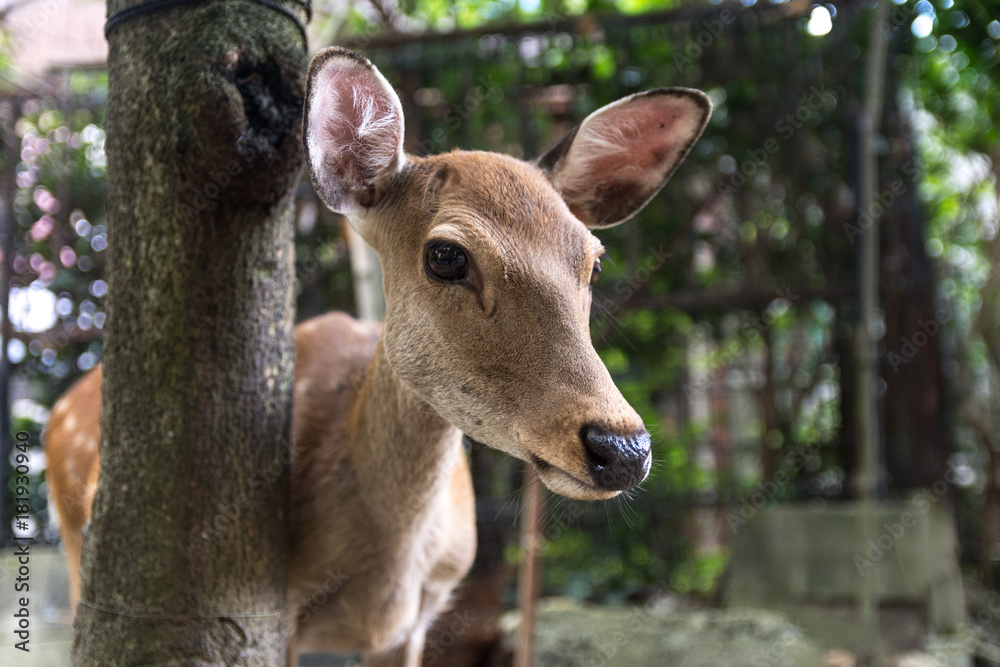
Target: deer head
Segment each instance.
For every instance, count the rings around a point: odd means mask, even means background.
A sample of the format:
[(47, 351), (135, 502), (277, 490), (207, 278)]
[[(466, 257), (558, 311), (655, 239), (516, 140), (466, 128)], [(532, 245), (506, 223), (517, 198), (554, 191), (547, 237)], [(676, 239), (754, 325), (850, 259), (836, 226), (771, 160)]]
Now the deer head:
[(363, 238), (377, 251), (383, 265), (386, 306), (383, 351), (400, 382), (466, 435), (533, 464), (551, 490), (575, 499), (608, 499), (644, 480), (650, 468), (650, 439), (639, 416), (618, 391), (590, 341), (591, 284), (600, 276), (603, 247), (589, 229), (617, 225), (635, 214), (657, 193), (703, 131), (712, 106), (704, 92), (681, 88), (661, 89), (633, 95), (596, 111), (532, 164), (495, 153), (458, 151), (422, 159), (403, 153), (404, 120), (400, 101), (387, 81), (366, 58), (336, 46), (318, 54), (310, 67), (305, 115), (307, 157), (315, 189), (329, 208), (346, 216)]

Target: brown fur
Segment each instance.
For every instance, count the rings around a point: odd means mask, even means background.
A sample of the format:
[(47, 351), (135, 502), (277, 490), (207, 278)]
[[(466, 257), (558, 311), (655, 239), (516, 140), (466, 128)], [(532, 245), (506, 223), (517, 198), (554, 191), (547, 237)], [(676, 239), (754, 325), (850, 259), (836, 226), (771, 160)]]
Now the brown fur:
[[(292, 496), (289, 594), (290, 650), (367, 649), (376, 660), (380, 649), (406, 643), (412, 630), (423, 631), (456, 583), (471, 566), (475, 547), (474, 503), (471, 482), (459, 432), (431, 412), (412, 393), (395, 383), (378, 350), (380, 326), (356, 321), (338, 312), (304, 322), (296, 330), (297, 360), (293, 419)], [(46, 432), (47, 476), (68, 559), (73, 608), (79, 598), (79, 578), (83, 528), (90, 517), (99, 469), (98, 447), (101, 370), (100, 365), (77, 382), (54, 407)], [(407, 442), (408, 455), (395, 466), (384, 464), (393, 457), (371, 445), (385, 442), (384, 426), (393, 430), (390, 442)], [(428, 487), (444, 492), (426, 499)], [(397, 485), (392, 493), (383, 484)]]
[[(473, 561), (475, 544), (474, 504), (470, 477), (461, 443), (461, 431), (529, 461), (534, 456), (552, 465), (539, 470), (548, 485), (567, 496), (596, 499), (616, 495), (590, 486), (579, 430), (584, 423), (598, 422), (626, 430), (642, 428), (641, 420), (615, 387), (589, 340), (590, 272), (602, 246), (571, 213), (535, 167), (501, 155), (457, 152), (410, 162), (369, 215), (370, 236), (384, 263), (387, 312), (384, 336), (379, 340), (377, 327), (335, 312), (297, 326), (293, 435), (289, 607), (290, 646), (300, 650), (359, 649), (369, 653), (369, 664), (417, 665), (424, 631)], [(50, 483), (69, 557), (74, 604), (79, 594), (79, 535), (89, 516), (99, 464), (97, 455), (100, 367), (80, 380), (54, 408), (46, 436)], [(429, 282), (420, 263), (422, 245), (430, 237), (460, 241), (474, 260), (483, 284), (481, 305), (469, 289)], [(448, 164), (446, 183), (432, 183)]]
[[(296, 664), (299, 650), (362, 649), (366, 666), (417, 667), (426, 630), (472, 562), (476, 542), (472, 485), (461, 443), (462, 433), (532, 463), (549, 489), (574, 499), (609, 499), (641, 476), (616, 486), (599, 481), (582, 434), (601, 431), (625, 440), (640, 432), (645, 439), (643, 476), (648, 468), (648, 439), (641, 420), (615, 386), (589, 340), (590, 279), (603, 248), (551, 183), (570, 182), (579, 206), (585, 189), (601, 200), (584, 218), (593, 227), (628, 219), (660, 187), (704, 127), (710, 105), (705, 95), (684, 89), (667, 89), (630, 97), (589, 116), (600, 137), (583, 125), (538, 162), (544, 169), (498, 154), (462, 151), (423, 159), (402, 155), (402, 106), (382, 76), (361, 56), (334, 47), (319, 54), (311, 67), (305, 119), (306, 149), (318, 193), (331, 208), (345, 213), (382, 259), (386, 302), (385, 329), (334, 313), (302, 323), (296, 330), (295, 398), (292, 425), (290, 567), (288, 574), (289, 664)], [(78, 601), (81, 536), (97, 485), (101, 368), (81, 379), (53, 409), (45, 440), (49, 482), (69, 560), (73, 602)], [(424, 266), (426, 244), (440, 241), (461, 245), (470, 263), (469, 279), (451, 283), (432, 280)], [(602, 167), (604, 146), (641, 166), (612, 174)], [(679, 130), (649, 143), (639, 134), (667, 129), (669, 122)], [(574, 153), (574, 136), (586, 146)]]

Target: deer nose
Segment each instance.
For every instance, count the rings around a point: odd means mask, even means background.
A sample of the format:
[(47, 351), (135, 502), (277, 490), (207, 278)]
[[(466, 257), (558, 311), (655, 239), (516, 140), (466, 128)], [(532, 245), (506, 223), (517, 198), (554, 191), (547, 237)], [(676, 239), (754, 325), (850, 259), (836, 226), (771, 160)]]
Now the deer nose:
[(644, 428), (626, 435), (592, 424), (584, 426), (581, 430), (581, 438), (585, 448), (588, 467), (592, 481), (600, 489), (610, 491), (628, 490), (642, 481), (648, 473), (651, 461), (650, 436)]

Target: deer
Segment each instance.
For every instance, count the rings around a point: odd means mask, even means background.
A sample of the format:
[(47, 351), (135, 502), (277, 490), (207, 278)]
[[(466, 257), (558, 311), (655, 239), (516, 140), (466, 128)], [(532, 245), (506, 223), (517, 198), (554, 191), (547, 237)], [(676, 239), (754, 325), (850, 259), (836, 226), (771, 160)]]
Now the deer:
[[(404, 120), (401, 102), (386, 78), (363, 55), (334, 46), (317, 53), (309, 68), (303, 117), (305, 154), (314, 188), (327, 207), (342, 215), (378, 254), (383, 267), (386, 311), (383, 326), (332, 312), (297, 325), (290, 468), (291, 490), (287, 605), (288, 665), (297, 665), (300, 652), (359, 650), (367, 667), (415, 667), (420, 664), (426, 629), (448, 604), (451, 593), (473, 564), (476, 541), (474, 494), (462, 434), (527, 462), (552, 492), (581, 501), (609, 499), (642, 483), (651, 468), (651, 440), (642, 420), (619, 391), (591, 342), (589, 324), (593, 285), (601, 273), (604, 248), (592, 230), (620, 224), (642, 209), (661, 189), (705, 129), (712, 109), (708, 95), (689, 88), (662, 88), (631, 95), (595, 111), (532, 162), (492, 152), (460, 151), (420, 158), (403, 152)], [(44, 439), (49, 487), (67, 557), (73, 609), (79, 600), (83, 537), (99, 478), (99, 419), (102, 373), (99, 365), (75, 383), (52, 409)]]

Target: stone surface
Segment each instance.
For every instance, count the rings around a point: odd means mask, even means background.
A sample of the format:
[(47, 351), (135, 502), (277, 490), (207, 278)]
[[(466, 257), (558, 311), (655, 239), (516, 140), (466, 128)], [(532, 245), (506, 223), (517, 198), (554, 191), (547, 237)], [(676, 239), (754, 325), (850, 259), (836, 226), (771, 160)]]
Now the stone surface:
[(801, 629), (780, 613), (758, 609), (698, 610), (659, 610), (640, 607), (585, 607), (564, 599), (545, 600), (540, 606), (534, 665), (538, 667), (610, 667), (621, 665), (632, 667), (718, 667), (724, 665), (750, 665), (756, 667), (801, 667), (821, 664), (821, 650)]
[[(539, 606), (536, 667), (856, 667), (856, 655), (842, 647), (828, 645), (818, 637), (822, 629), (816, 621), (817, 617), (797, 612), (791, 616), (774, 611), (754, 608), (712, 609), (683, 609), (679, 599), (664, 597), (645, 607), (587, 606), (565, 598), (544, 599)], [(26, 654), (13, 648), (16, 640), (9, 627), (0, 629), (0, 665), (27, 667), (62, 667), (68, 663), (72, 637), (69, 616), (65, 559), (59, 548), (40, 544), (32, 547), (30, 566), (31, 653)], [(886, 658), (884, 667), (968, 667), (969, 646), (951, 654), (945, 649), (954, 648), (954, 637), (922, 652), (911, 651)], [(12, 618), (16, 602), (13, 592), (18, 564), (7, 549), (0, 558), (0, 618)], [(302, 657), (302, 667), (357, 667), (357, 657), (314, 654)], [(506, 614), (502, 623), (509, 642), (516, 637), (517, 613)], [(823, 618), (832, 621), (829, 610)]]
[(785, 608), (791, 604), (829, 604), (855, 600), (863, 585), (873, 586), (883, 602), (910, 604), (920, 609), (928, 630), (946, 634), (956, 632), (966, 620), (963, 586), (958, 560), (958, 544), (952, 516), (944, 494), (925, 489), (907, 500), (879, 502), (873, 511), (872, 534), (862, 535), (858, 503), (805, 503), (755, 508), (751, 503), (731, 510), (727, 519), (732, 530), (731, 577), (726, 590), (726, 603), (731, 606), (757, 606)]

